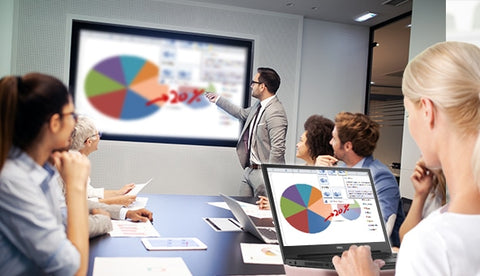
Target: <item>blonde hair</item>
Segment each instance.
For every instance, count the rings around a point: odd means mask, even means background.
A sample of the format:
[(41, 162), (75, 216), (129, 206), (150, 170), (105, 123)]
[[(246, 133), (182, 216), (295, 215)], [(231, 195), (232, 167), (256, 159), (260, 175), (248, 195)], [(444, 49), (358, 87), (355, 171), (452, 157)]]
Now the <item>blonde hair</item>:
[(446, 204), (446, 181), (444, 173), (443, 175), (443, 170), (439, 169), (441, 170), (434, 170), (433, 172), (432, 185), (431, 189), (432, 195), (432, 197), (434, 197), (438, 194), (441, 198), (441, 204), (444, 205)]
[(457, 132), (465, 136), (472, 135), (477, 136), (472, 159), (472, 166), (475, 182), (480, 186), (480, 138), (479, 134), (480, 120), (480, 48), (472, 44), (461, 42), (442, 42), (434, 45), (424, 51), (412, 60), (407, 66), (404, 72), (402, 87), (403, 95), (417, 105), (422, 97), (430, 99), (436, 107), (445, 112)]

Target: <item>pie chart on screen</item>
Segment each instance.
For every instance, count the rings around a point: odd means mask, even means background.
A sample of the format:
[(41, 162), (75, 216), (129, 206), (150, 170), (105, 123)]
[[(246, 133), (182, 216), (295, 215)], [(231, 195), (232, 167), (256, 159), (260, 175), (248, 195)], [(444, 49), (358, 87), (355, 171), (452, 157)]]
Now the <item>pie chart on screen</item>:
[[(168, 85), (163, 85), (158, 83), (159, 77), (159, 69), (157, 65), (141, 57), (124, 55), (119, 55), (104, 59), (99, 62), (92, 68), (88, 72), (85, 81), (85, 91), (87, 99), (94, 108), (101, 113), (115, 119), (126, 120), (140, 119), (148, 116), (158, 111), (167, 100), (158, 100), (165, 96), (168, 100)], [(154, 104), (148, 103), (153, 100)]]
[(286, 189), (282, 194), (280, 201), (280, 207), (283, 215), (290, 225), (296, 229), (305, 233), (310, 233), (312, 234), (324, 231), (331, 223), (330, 219), (325, 219), (330, 216), (332, 209), (331, 205), (323, 203), (323, 196), (320, 190), (308, 184), (294, 184)]
[[(354, 204), (349, 204), (348, 209), (349, 210), (344, 213), (342, 213), (342, 216), (347, 219), (350, 220), (354, 220), (360, 217), (361, 212), (361, 208), (358, 202), (354, 200)], [(339, 204), (338, 207), (338, 209), (345, 209), (345, 205), (343, 204)]]

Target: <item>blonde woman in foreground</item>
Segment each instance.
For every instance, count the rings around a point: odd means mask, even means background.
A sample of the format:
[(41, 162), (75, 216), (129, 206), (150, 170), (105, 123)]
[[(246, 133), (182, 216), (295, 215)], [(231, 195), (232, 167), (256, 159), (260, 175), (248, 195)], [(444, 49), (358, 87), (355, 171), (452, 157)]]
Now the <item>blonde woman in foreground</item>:
[[(457, 42), (443, 42), (428, 48), (409, 63), (405, 69), (402, 87), (410, 132), (420, 149), (427, 169), (442, 168), (450, 195), (450, 199), (448, 204), (432, 213), (406, 234), (401, 245), (395, 271), (397, 275), (480, 275), (480, 252), (478, 248), (480, 237), (477, 232), (480, 227), (480, 139), (479, 135), (480, 121), (480, 48), (472, 44)], [(341, 256), (334, 256), (333, 262), (339, 275), (377, 275), (384, 261), (378, 260), (372, 261), (369, 246), (353, 246)]]

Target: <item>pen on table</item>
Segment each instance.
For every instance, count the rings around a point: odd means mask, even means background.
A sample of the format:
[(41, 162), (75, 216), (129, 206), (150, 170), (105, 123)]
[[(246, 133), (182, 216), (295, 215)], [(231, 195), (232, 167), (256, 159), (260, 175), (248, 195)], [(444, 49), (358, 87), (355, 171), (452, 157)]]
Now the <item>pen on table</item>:
[(227, 219), (235, 225), (242, 230), (244, 230), (244, 228), (235, 221), (229, 218)]
[(216, 229), (216, 230), (221, 231), (221, 229), (208, 218), (205, 218), (206, 221)]

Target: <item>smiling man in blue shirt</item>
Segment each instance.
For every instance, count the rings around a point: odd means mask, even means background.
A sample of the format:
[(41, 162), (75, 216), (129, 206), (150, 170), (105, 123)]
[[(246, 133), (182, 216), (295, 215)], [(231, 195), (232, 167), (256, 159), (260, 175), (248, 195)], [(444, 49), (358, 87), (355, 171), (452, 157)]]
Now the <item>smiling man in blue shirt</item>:
[(379, 137), (379, 124), (370, 119), (368, 116), (360, 113), (341, 112), (336, 115), (335, 120), (335, 126), (332, 132), (332, 138), (330, 142), (334, 150), (334, 156), (320, 156), (317, 158), (316, 165), (323, 166), (330, 166), (337, 163), (339, 160), (344, 162), (347, 167), (370, 168), (385, 223), (394, 213), (396, 216), (390, 239), (392, 246), (400, 246), (399, 229), (405, 217), (400, 200), (400, 193), (397, 181), (391, 171), (382, 163), (378, 160), (374, 159), (372, 155)]

